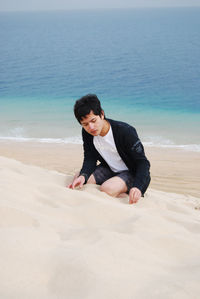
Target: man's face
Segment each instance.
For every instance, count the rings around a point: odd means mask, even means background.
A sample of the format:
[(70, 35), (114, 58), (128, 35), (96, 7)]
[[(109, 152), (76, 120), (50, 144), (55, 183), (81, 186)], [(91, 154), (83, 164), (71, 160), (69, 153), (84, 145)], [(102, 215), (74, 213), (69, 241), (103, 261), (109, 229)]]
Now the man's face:
[(103, 110), (101, 116), (97, 115), (94, 114), (92, 110), (91, 109), (90, 113), (83, 118), (82, 118), (81, 122), (80, 122), (82, 126), (85, 130), (86, 131), (93, 136), (99, 136), (104, 126), (104, 115)]

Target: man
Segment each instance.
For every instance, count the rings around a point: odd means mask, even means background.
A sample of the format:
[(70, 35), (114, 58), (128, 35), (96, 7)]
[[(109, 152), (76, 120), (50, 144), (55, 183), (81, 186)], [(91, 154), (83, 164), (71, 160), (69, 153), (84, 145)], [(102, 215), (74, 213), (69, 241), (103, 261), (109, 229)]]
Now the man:
[[(90, 94), (78, 99), (74, 106), (74, 115), (82, 126), (82, 133), (84, 153), (84, 159), (82, 167), (79, 174), (74, 177), (73, 181), (68, 187), (73, 189), (78, 186), (81, 187), (87, 183), (100, 185), (100, 190), (105, 192), (110, 195), (116, 197), (128, 192), (129, 196), (129, 204), (135, 203), (143, 196), (150, 182), (150, 164), (145, 155), (143, 146), (138, 137), (136, 129), (126, 123), (113, 120), (106, 118), (100, 102), (96, 95)], [(97, 165), (97, 161), (99, 161), (100, 165)]]

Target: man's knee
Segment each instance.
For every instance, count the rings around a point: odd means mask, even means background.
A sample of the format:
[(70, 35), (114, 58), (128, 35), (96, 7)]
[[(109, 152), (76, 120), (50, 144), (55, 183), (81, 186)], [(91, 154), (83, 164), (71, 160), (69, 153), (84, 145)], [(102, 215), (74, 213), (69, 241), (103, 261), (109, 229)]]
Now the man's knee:
[(111, 196), (115, 197), (118, 196), (118, 192), (116, 192), (116, 191), (113, 187), (112, 185), (105, 183), (103, 183), (100, 187), (100, 191), (104, 192)]
[(125, 193), (127, 191), (127, 187), (124, 181), (120, 178), (116, 176), (116, 177), (111, 178), (103, 183), (100, 187), (100, 190), (106, 193), (111, 196), (116, 197), (118, 197), (121, 193)]

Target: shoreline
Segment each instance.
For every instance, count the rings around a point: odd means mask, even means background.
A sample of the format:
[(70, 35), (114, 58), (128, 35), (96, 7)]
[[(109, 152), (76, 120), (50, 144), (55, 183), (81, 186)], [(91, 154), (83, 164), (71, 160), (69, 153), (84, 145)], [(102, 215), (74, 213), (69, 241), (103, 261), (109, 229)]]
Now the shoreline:
[[(194, 196), (200, 198), (200, 173), (198, 165), (200, 165), (200, 152), (191, 152), (180, 149), (156, 147), (147, 146), (145, 149), (146, 155), (151, 164), (151, 178), (150, 188), (171, 193), (176, 193)], [(54, 170), (67, 175), (73, 175), (81, 168), (83, 156), (82, 145), (76, 144), (61, 144), (39, 143), (29, 142), (31, 143), (21, 142), (8, 141), (4, 142), (0, 142), (0, 155), (9, 158), (20, 161), (25, 164), (37, 166), (51, 170)]]

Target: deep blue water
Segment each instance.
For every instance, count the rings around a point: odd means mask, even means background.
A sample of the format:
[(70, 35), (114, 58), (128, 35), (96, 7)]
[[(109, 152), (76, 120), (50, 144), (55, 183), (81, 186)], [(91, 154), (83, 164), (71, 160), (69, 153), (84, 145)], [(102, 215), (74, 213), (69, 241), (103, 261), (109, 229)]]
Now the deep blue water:
[(16, 137), (21, 138), (57, 138), (57, 140), (80, 135), (80, 129), (73, 116), (73, 104), (76, 99), (87, 93), (96, 93), (101, 100), (107, 116), (126, 121), (136, 126), (144, 142), (150, 142), (154, 144), (185, 145), (195, 144), (200, 146), (200, 8), (165, 8), (163, 9), (148, 9), (81, 11), (49, 12), (30, 12), (0, 13), (0, 138)]

